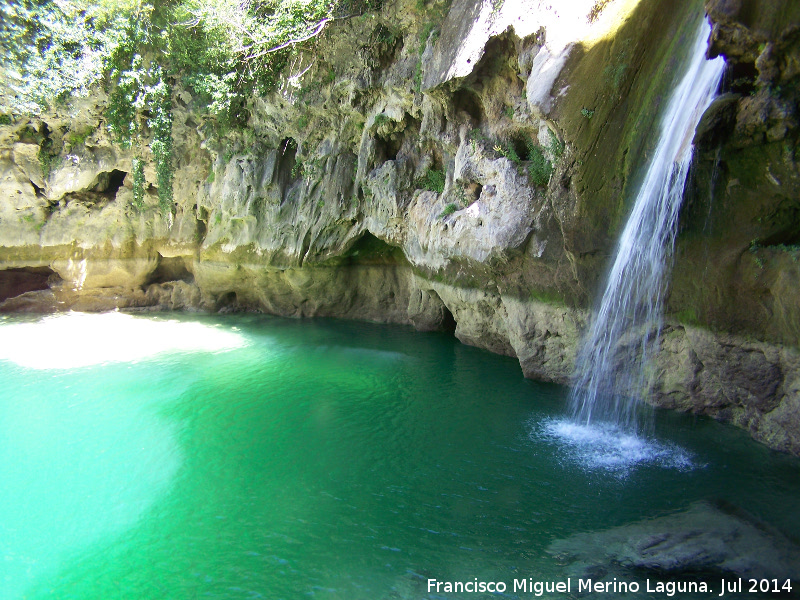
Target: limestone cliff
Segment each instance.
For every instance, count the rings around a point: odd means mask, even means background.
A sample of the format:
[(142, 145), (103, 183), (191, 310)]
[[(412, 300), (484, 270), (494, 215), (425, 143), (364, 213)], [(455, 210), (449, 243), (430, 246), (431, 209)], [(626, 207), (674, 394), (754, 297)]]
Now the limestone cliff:
[[(410, 324), (421, 330), (453, 329), (460, 341), (518, 358), (525, 376), (567, 382), (578, 342), (655, 137), (658, 113), (680, 68), (681, 55), (705, 8), (697, 2), (614, 0), (563, 3), (455, 0), (451, 4), (396, 1), (375, 13), (334, 22), (313, 46), (297, 53), (274, 94), (250, 99), (247, 127), (221, 137), (208, 135), (208, 117), (197, 99), (175, 82), (173, 101), (175, 153), (175, 206), (166, 215), (158, 207), (153, 166), (144, 169), (148, 184), (144, 211), (132, 206), (131, 154), (112, 144), (103, 114), (108, 101), (100, 91), (34, 119), (9, 115), (0, 130), (0, 304), (4, 311), (141, 309), (254, 310), (295, 317), (331, 316)], [(797, 127), (798, 12), (791, 3), (707, 1), (707, 9), (715, 23), (709, 53), (724, 53), (729, 64), (728, 91), (707, 113), (697, 135), (698, 154), (683, 220), (652, 402), (733, 421), (776, 449), (800, 453), (800, 297), (797, 293), (800, 217), (796, 147)]]

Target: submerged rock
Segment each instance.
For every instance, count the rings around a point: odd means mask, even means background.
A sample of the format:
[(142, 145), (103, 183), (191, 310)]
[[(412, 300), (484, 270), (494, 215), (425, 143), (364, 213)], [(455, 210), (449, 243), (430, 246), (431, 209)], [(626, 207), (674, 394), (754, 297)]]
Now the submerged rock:
[(796, 579), (800, 571), (800, 548), (780, 533), (734, 506), (724, 503), (699, 502), (692, 505), (688, 510), (671, 515), (641, 521), (603, 531), (576, 534), (564, 539), (555, 541), (548, 547), (548, 552), (567, 563), (570, 576), (595, 576), (599, 573), (613, 574), (621, 570), (642, 570), (658, 575), (696, 575), (716, 573), (730, 574), (745, 578), (759, 578)]

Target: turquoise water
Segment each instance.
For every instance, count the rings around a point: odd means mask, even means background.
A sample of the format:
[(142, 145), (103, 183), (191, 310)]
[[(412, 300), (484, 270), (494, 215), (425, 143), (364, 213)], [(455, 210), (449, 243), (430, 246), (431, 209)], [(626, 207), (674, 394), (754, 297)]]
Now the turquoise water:
[(0, 319), (0, 490), (0, 598), (101, 600), (124, 599), (361, 599), (450, 598), (456, 595), (427, 594), (426, 579), (506, 581), (521, 577), (561, 578), (565, 568), (546, 551), (550, 543), (573, 533), (607, 528), (678, 511), (701, 499), (724, 500), (736, 504), (796, 539), (800, 537), (800, 462), (756, 445), (741, 431), (704, 419), (659, 412), (654, 430), (660, 442), (583, 446), (580, 435), (563, 435), (566, 389), (522, 379), (517, 361), (465, 346), (445, 335), (416, 333), (406, 328), (333, 321), (290, 321), (260, 316), (137, 317), (111, 314)]

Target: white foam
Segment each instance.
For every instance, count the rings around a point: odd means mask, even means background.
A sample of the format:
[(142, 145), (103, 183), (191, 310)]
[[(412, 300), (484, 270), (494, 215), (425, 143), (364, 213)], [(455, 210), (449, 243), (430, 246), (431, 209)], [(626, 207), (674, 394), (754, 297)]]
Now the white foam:
[(603, 470), (622, 477), (627, 476), (634, 468), (647, 465), (655, 465), (663, 468), (687, 471), (697, 467), (693, 455), (677, 445), (639, 436), (608, 423), (603, 423), (588, 425), (578, 424), (566, 418), (560, 419), (549, 419), (533, 424), (530, 435), (531, 439), (558, 444), (568, 460), (583, 469), (589, 471)]
[(116, 312), (99, 314), (71, 313), (48, 316), (37, 322), (0, 324), (0, 360), (8, 360), (25, 367), (37, 369), (70, 369), (111, 362), (133, 362), (166, 352), (218, 352), (245, 346), (244, 336), (232, 331), (200, 323), (144, 318)]

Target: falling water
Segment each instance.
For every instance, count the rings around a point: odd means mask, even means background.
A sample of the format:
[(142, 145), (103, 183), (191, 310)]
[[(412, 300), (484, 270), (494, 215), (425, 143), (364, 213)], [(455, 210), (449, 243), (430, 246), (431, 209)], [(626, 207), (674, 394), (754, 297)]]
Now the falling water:
[(579, 425), (599, 421), (610, 422), (627, 429), (635, 428), (637, 396), (643, 392), (649, 379), (648, 366), (660, 333), (667, 258), (673, 249), (678, 215), (687, 174), (692, 158), (692, 138), (700, 118), (715, 96), (724, 66), (724, 59), (705, 60), (705, 52), (710, 26), (704, 21), (693, 44), (686, 73), (673, 93), (661, 122), (659, 142), (621, 238), (603, 297), (589, 335), (579, 354), (571, 399), (574, 419)]

